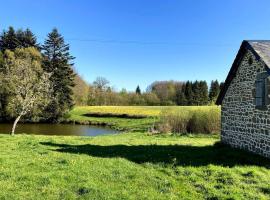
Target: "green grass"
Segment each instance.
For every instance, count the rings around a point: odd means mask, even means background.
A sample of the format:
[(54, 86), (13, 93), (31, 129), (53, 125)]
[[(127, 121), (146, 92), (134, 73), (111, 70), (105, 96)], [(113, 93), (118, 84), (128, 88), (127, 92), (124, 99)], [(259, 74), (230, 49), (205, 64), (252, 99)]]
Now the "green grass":
[[(216, 106), (78, 106), (69, 112), (69, 113), (65, 121), (68, 122), (80, 123), (85, 124), (89, 123), (91, 124), (106, 125), (118, 130), (139, 131), (144, 131), (148, 129), (148, 128), (159, 120), (159, 115), (162, 111), (167, 109), (185, 113), (186, 112), (194, 112), (204, 110), (209, 110), (214, 109), (220, 112), (220, 107)], [(147, 118), (139, 119), (129, 119), (114, 117), (93, 117), (85, 116), (90, 113), (109, 114), (118, 114), (139, 115), (143, 115)]]
[[(151, 125), (157, 121), (157, 114), (152, 114), (158, 111), (159, 112), (161, 108), (157, 107), (156, 108), (152, 107), (146, 108), (148, 107), (122, 106), (84, 106), (80, 107), (76, 107), (70, 111), (66, 120), (65, 121), (69, 122), (73, 122), (81, 124), (85, 124), (89, 123), (95, 125), (95, 124), (100, 125), (105, 125), (117, 130), (142, 131), (147, 130)], [(106, 113), (117, 114), (127, 114), (134, 115), (139, 113), (146, 116), (146, 118), (138, 119), (121, 118), (115, 117), (93, 117), (85, 116), (90, 113), (101, 113), (108, 114)], [(154, 112), (153, 110), (158, 110)]]
[(151, 135), (140, 132), (133, 132), (116, 135), (93, 137), (72, 137), (17, 135), (13, 137), (6, 135), (0, 135), (0, 199), (103, 199), (214, 199), (269, 199), (270, 195), (270, 161), (259, 156), (224, 146), (220, 144), (214, 144), (219, 140), (218, 136), (194, 135), (185, 136)]

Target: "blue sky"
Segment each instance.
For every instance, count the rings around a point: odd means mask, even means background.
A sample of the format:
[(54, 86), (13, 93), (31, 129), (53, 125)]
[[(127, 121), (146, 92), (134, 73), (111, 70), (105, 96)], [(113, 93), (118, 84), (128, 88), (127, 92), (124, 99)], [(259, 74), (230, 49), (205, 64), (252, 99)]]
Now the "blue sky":
[(193, 80), (197, 79), (209, 81), (213, 79), (223, 81), (226, 77), (235, 56), (243, 39), (270, 39), (270, 0), (228, 0), (224, 1), (210, 0), (88, 0), (13, 0), (1, 1), (0, 24), (0, 29), (6, 29), (11, 25), (17, 28), (30, 28), (37, 36), (41, 43), (53, 27), (57, 27), (71, 46), (71, 52), (76, 57), (75, 66), (77, 70), (88, 82), (92, 82), (97, 76), (106, 77), (116, 89), (126, 88), (133, 91), (138, 84), (144, 89), (147, 85), (156, 80)]

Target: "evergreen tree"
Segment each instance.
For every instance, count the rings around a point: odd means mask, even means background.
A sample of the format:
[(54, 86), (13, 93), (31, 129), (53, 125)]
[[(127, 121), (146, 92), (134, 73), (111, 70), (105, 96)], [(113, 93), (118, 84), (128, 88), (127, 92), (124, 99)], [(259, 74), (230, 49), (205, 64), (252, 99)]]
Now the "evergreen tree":
[(219, 94), (220, 90), (220, 86), (218, 81), (216, 79), (215, 81), (211, 81), (210, 89), (209, 94), (209, 101), (211, 102), (215, 102)]
[(193, 83), (192, 84), (193, 100), (192, 106), (193, 105), (200, 105), (200, 95), (201, 97), (200, 92), (200, 86), (198, 81), (197, 80)]
[(8, 31), (6, 31), (4, 30), (0, 37), (0, 49), (3, 53), (6, 49), (13, 50), (19, 46), (19, 42), (17, 38), (16, 33), (13, 27), (9, 27)]
[(199, 86), (200, 90), (199, 95), (199, 105), (207, 105), (208, 101), (208, 89), (207, 82), (205, 81), (199, 81)]
[(9, 50), (14, 50), (17, 48), (21, 48), (34, 47), (38, 49), (40, 49), (38, 44), (37, 43), (35, 35), (32, 33), (30, 29), (26, 29), (24, 32), (22, 29), (15, 31), (13, 27), (9, 27), (8, 31), (6, 31), (4, 30), (0, 37), (0, 50), (3, 52), (8, 49)]
[(53, 99), (51, 105), (48, 106), (46, 111), (47, 116), (46, 116), (49, 120), (53, 121), (57, 121), (61, 117), (69, 110), (72, 108), (73, 104), (72, 94), (73, 94), (72, 88), (74, 87), (74, 79), (75, 75), (72, 68), (73, 64), (71, 61), (75, 58), (69, 54), (69, 45), (65, 43), (64, 38), (59, 34), (57, 29), (53, 29), (51, 33), (49, 33), (42, 48), (43, 52), (44, 59), (43, 64), (44, 71), (50, 73), (51, 75), (50, 79), (52, 83), (53, 87)]
[(37, 41), (35, 36), (31, 31), (31, 30), (27, 28), (24, 32), (22, 29), (17, 30), (16, 33), (17, 40), (19, 41), (19, 47), (21, 48), (34, 47), (38, 49), (39, 49), (39, 44), (38, 46)]
[(193, 93), (192, 86), (192, 82), (188, 81), (187, 80), (185, 87), (185, 96), (187, 103), (187, 105), (193, 105)]
[(141, 90), (139, 86), (140, 85), (138, 85), (135, 92), (137, 93), (135, 94), (141, 95)]
[(221, 92), (221, 90), (222, 90), (224, 86), (224, 82), (221, 82), (219, 87)]
[(181, 89), (179, 90), (177, 90), (176, 97), (176, 101), (177, 105), (183, 106), (187, 105), (187, 100), (185, 94), (185, 90), (186, 86), (185, 83), (183, 83)]

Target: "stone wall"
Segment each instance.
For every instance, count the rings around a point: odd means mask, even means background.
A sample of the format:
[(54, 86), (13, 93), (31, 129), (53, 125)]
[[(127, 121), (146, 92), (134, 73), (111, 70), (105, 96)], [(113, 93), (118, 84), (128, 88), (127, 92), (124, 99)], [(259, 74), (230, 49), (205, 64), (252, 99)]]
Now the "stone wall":
[[(270, 105), (267, 105), (266, 109), (257, 109), (254, 102), (254, 97), (255, 83), (257, 75), (261, 73), (266, 72), (265, 65), (262, 61), (256, 59), (254, 55), (249, 51), (247, 51), (242, 60), (235, 77), (233, 78), (222, 102), (222, 109), (221, 120), (222, 124), (221, 131), (221, 141), (232, 146), (250, 151), (270, 158)], [(252, 58), (252, 63), (251, 65), (250, 58)]]

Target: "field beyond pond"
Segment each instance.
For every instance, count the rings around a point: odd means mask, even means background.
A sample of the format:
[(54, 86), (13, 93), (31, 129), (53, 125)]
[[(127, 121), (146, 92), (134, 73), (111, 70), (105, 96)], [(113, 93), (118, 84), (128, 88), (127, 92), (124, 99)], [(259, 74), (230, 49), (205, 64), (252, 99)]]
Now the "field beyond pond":
[(17, 135), (13, 137), (6, 135), (0, 135), (0, 199), (80, 199), (154, 199), (245, 199), (269, 199), (270, 193), (270, 161), (259, 156), (227, 147), (217, 143), (220, 138), (216, 135), (193, 135), (185, 136), (151, 135), (141, 132), (135, 132), (116, 135), (101, 136), (97, 137), (46, 136)]
[[(215, 116), (219, 121), (220, 117), (220, 107), (216, 106), (78, 106), (73, 109), (68, 115), (66, 119), (67, 122), (82, 123), (80, 124), (107, 125), (117, 130), (140, 131), (146, 131), (150, 127), (154, 125), (160, 121), (160, 114), (169, 111), (177, 114), (177, 118), (186, 121), (187, 113), (192, 114), (196, 113), (198, 117), (202, 119), (206, 118), (210, 116)], [(198, 123), (206, 123), (202, 121)]]

